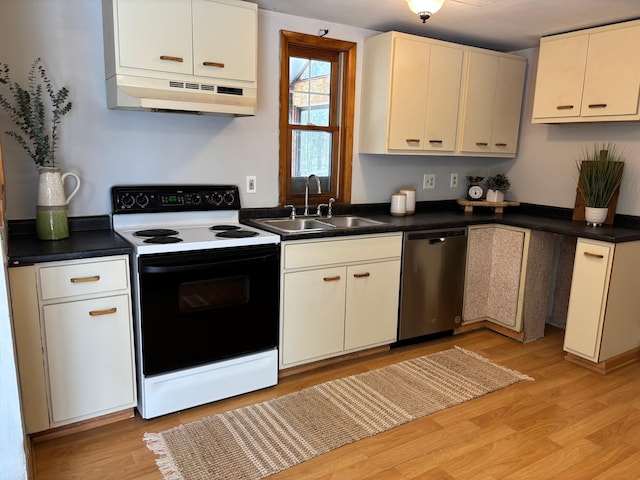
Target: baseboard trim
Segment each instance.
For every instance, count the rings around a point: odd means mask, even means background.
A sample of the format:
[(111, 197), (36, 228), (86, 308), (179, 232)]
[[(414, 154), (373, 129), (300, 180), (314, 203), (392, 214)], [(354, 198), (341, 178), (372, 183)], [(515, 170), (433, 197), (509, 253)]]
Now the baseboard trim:
[(523, 343), (524, 341), (524, 332), (517, 332), (505, 327), (486, 320), (480, 321), (464, 325), (453, 330), (455, 335), (485, 328)]
[(640, 361), (640, 347), (628, 351), (600, 362), (595, 362), (565, 351), (565, 360), (600, 374), (605, 375), (611, 372), (619, 369), (627, 365)]
[(94, 418), (59, 427), (53, 428), (45, 431), (32, 434), (30, 436), (32, 442), (37, 443), (77, 433), (113, 423), (133, 417), (135, 414), (133, 407), (122, 411), (115, 412)]

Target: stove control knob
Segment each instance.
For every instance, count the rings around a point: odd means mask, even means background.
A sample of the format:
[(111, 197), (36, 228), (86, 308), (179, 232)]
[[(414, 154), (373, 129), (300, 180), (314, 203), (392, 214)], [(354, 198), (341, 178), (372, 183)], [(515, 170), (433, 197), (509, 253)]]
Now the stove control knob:
[(187, 203), (191, 203), (193, 205), (200, 205), (202, 202), (202, 198), (200, 194), (198, 193), (196, 193), (191, 195), (190, 200), (191, 201)]
[(146, 207), (149, 203), (149, 197), (145, 194), (138, 194), (135, 201), (138, 206), (142, 208)]
[(233, 204), (235, 200), (235, 196), (230, 192), (228, 192), (224, 194), (224, 203), (227, 205), (233, 205)]
[(119, 198), (119, 202), (122, 208), (130, 208), (135, 204), (135, 200), (133, 196), (129, 193), (123, 193)]
[(217, 192), (213, 194), (211, 198), (212, 202), (217, 206), (221, 204), (223, 200), (223, 197), (221, 193)]

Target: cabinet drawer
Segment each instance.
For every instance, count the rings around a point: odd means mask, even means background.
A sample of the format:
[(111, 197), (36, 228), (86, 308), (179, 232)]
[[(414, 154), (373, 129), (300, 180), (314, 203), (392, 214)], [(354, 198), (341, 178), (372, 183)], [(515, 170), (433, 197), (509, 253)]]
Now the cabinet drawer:
[(128, 263), (126, 257), (111, 260), (71, 263), (67, 262), (63, 265), (54, 265), (39, 268), (39, 280), (42, 300), (47, 300), (80, 295), (91, 294), (127, 289), (129, 285)]
[(402, 234), (397, 235), (363, 238), (333, 239), (323, 242), (317, 242), (286, 244), (283, 251), (285, 269), (299, 268), (340, 263), (348, 263), (396, 257), (400, 257), (402, 246)]

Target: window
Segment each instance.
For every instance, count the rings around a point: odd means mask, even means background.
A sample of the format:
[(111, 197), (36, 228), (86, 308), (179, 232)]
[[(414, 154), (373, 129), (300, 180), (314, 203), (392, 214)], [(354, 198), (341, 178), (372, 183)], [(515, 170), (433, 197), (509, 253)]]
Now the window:
[(280, 203), (299, 206), (304, 203), (305, 183), (312, 173), (320, 178), (322, 194), (318, 196), (315, 181), (310, 186), (310, 194), (314, 205), (334, 197), (337, 203), (349, 203), (351, 195), (351, 167), (353, 144), (353, 130), (356, 44), (317, 36), (281, 31), (280, 125)]

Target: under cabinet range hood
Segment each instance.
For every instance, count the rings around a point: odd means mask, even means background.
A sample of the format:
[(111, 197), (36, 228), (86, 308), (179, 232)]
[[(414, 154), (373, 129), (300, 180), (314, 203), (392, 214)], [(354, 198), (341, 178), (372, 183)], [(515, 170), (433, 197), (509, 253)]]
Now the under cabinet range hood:
[(120, 109), (158, 111), (170, 111), (210, 115), (215, 114), (246, 116), (255, 115), (256, 107), (256, 88), (250, 88), (231, 86), (227, 86), (213, 82), (201, 83), (194, 81), (173, 80), (121, 75), (115, 75), (107, 80), (107, 99), (109, 108)]

